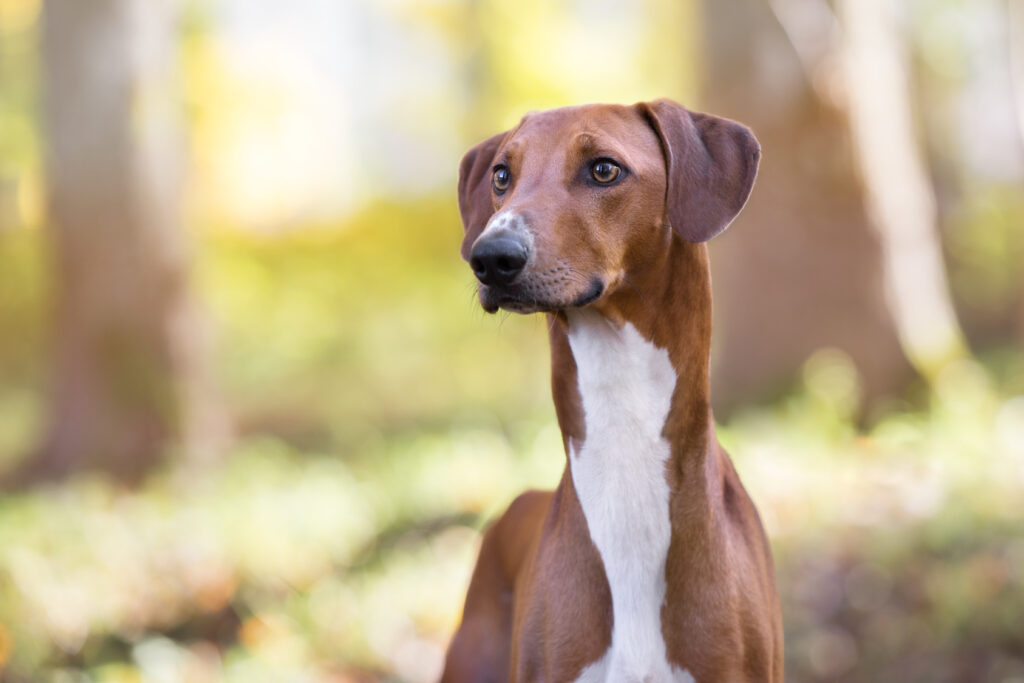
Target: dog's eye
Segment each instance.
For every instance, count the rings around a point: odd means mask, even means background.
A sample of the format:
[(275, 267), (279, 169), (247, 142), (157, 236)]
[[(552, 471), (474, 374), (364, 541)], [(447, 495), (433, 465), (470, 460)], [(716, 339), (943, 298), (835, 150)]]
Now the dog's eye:
[(596, 181), (602, 184), (609, 184), (616, 180), (620, 175), (621, 169), (618, 165), (611, 161), (607, 160), (599, 160), (592, 165), (591, 174)]
[(492, 183), (494, 190), (497, 194), (503, 194), (508, 188), (510, 184), (510, 170), (505, 166), (499, 166), (493, 170)]

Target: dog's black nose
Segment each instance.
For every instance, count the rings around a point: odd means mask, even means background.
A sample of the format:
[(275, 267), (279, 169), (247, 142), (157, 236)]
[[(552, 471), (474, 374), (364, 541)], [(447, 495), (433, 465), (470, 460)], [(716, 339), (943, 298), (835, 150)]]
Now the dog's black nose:
[(489, 286), (510, 284), (526, 265), (529, 254), (526, 244), (513, 237), (504, 235), (492, 237), (479, 241), (472, 250), (470, 257), (470, 264), (479, 282)]

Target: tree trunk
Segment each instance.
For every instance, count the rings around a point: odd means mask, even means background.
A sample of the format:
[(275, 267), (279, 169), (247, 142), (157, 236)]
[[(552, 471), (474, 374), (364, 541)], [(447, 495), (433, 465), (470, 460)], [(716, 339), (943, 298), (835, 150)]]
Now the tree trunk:
[[(1024, 140), (1024, 0), (1007, 0), (1008, 39), (1012, 96), (1019, 133), (1019, 139)], [(1017, 320), (1017, 335), (1020, 345), (1024, 349), (1024, 291), (1020, 292)]]
[(936, 199), (916, 141), (905, 54), (892, 0), (837, 0), (843, 31), (842, 65), (846, 106), (872, 223), (881, 239), (883, 250), (883, 274), (888, 301), (903, 347), (917, 369), (930, 380), (950, 361), (966, 355), (966, 346), (950, 297), (938, 229)]
[(187, 290), (187, 256), (180, 220), (180, 133), (177, 96), (176, 11), (171, 0), (46, 0), (43, 25), (49, 224), (54, 257), (53, 371), (48, 432), (41, 448), (25, 469), (29, 478), (56, 478), (81, 469), (101, 469), (127, 481), (138, 480), (173, 448), (196, 446), (198, 376), (194, 316)]
[[(766, 398), (790, 386), (807, 357), (821, 347), (837, 347), (851, 356), (862, 377), (864, 397), (871, 403), (903, 391), (914, 374), (901, 347), (885, 296), (883, 251), (867, 214), (865, 192), (859, 181), (850, 133), (843, 111), (826, 97), (837, 70), (826, 58), (829, 26), (813, 27), (798, 53), (766, 0), (708, 0), (703, 3), (705, 52), (704, 109), (750, 124), (762, 144), (763, 156), (759, 177), (749, 204), (734, 226), (712, 244), (716, 311), (714, 379), (716, 408), (726, 411), (740, 403)], [(800, 7), (801, 18), (814, 17)], [(818, 65), (812, 72), (805, 67), (812, 62)]]

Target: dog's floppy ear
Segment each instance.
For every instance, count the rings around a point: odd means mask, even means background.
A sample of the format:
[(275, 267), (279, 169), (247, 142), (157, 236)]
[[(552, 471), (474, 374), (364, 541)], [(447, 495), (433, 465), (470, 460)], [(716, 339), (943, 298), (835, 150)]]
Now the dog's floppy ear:
[(684, 239), (690, 242), (707, 241), (725, 229), (743, 207), (752, 188), (760, 159), (760, 145), (750, 130), (739, 123), (705, 114), (692, 112), (669, 99), (637, 104), (660, 139), (667, 171), (666, 214), (671, 227)]
[(496, 152), (507, 135), (507, 131), (493, 136), (471, 148), (462, 158), (459, 171), (458, 192), (459, 208), (464, 227), (465, 233), (461, 248), (461, 256), (468, 261), (470, 249), (494, 212), (491, 189), (492, 169)]

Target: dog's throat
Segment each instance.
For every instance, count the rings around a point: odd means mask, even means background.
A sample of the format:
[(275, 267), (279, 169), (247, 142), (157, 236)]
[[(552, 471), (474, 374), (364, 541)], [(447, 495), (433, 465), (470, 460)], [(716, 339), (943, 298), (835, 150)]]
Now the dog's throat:
[[(671, 674), (661, 630), (661, 609), (665, 595), (665, 563), (671, 537), (667, 472), (672, 448), (662, 434), (678, 376), (666, 350), (653, 345), (629, 322), (619, 328), (593, 310), (579, 310), (568, 313), (568, 341), (575, 360), (586, 438), (569, 442), (569, 463), (573, 484), (588, 524), (590, 536), (602, 559), (611, 594), (614, 619), (611, 650), (596, 666), (605, 667), (600, 678), (614, 681), (620, 675)], [(665, 680), (658, 675), (652, 680)]]

